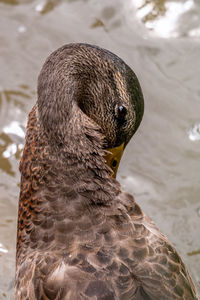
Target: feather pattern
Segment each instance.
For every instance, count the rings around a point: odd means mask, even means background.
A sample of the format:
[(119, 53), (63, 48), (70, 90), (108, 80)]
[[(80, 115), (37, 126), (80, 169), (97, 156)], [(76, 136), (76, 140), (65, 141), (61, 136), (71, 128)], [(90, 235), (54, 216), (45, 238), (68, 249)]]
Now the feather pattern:
[[(197, 297), (193, 283), (184, 264), (174, 248), (151, 220), (144, 214), (131, 195), (122, 191), (119, 182), (111, 178), (112, 170), (106, 165), (105, 156), (105, 145), (110, 145), (118, 144), (118, 134), (111, 131), (119, 127), (110, 123), (109, 134), (105, 134), (108, 125), (105, 118), (105, 111), (109, 113), (109, 104), (103, 105), (99, 113), (101, 119), (97, 121), (97, 115), (92, 118), (94, 111), (90, 112), (89, 116), (73, 102), (69, 104), (65, 115), (66, 119), (63, 124), (63, 113), (67, 106), (61, 111), (52, 110), (51, 105), (53, 101), (61, 101), (59, 95), (63, 94), (63, 81), (65, 77), (62, 73), (58, 79), (60, 90), (55, 85), (55, 78), (51, 78), (46, 91), (45, 77), (41, 84), (48, 101), (46, 106), (40, 102), (40, 85), (38, 102), (29, 114), (25, 146), (20, 164), (21, 178), (18, 225), (15, 294), (15, 300), (114, 300), (195, 300)], [(65, 49), (72, 60), (71, 52), (75, 53), (73, 64), (68, 66), (75, 77), (81, 78), (74, 67), (83, 68), (85, 74), (91, 57), (100, 68), (93, 72), (111, 72), (110, 78), (111, 84), (115, 78), (114, 92), (116, 85), (120, 86), (119, 98), (125, 98), (125, 102), (129, 101), (128, 89), (121, 86), (119, 82), (123, 85), (127, 85), (126, 75), (114, 68), (119, 59), (101, 49), (87, 45), (77, 44), (65, 46), (51, 56), (44, 68), (46, 73), (49, 69), (51, 77), (57, 60), (56, 68), (60, 71), (64, 66), (60, 63), (63, 58), (66, 66), (68, 62), (65, 53)], [(123, 133), (127, 142), (135, 131), (136, 121), (127, 120), (127, 124), (132, 124), (128, 131)], [(83, 90), (74, 90), (77, 85), (73, 82), (73, 86), (67, 86), (65, 92), (71, 96), (72, 93), (83, 97)], [(93, 98), (97, 99), (103, 84), (99, 80), (92, 89)], [(58, 93), (58, 100), (52, 99), (51, 84)], [(137, 118), (135, 106), (132, 102), (130, 110), (134, 107), (134, 114), (129, 113), (128, 118)], [(86, 81), (92, 80), (90, 71)], [(139, 91), (140, 87), (136, 85), (135, 90)], [(112, 85), (108, 83), (107, 91)], [(120, 62), (125, 69), (126, 64)], [(72, 82), (71, 76), (67, 81)], [(81, 56), (80, 61), (76, 55)], [(94, 105), (98, 105), (95, 99)]]

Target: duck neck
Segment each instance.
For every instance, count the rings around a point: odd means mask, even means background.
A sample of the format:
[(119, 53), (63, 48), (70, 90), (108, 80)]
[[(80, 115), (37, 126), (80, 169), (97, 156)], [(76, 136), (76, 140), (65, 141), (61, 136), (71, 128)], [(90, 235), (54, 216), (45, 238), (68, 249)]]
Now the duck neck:
[(68, 147), (64, 147), (60, 145), (55, 148), (50, 147), (45, 137), (38, 132), (36, 110), (35, 106), (29, 115), (28, 128), (26, 136), (26, 142), (22, 158), (20, 164), (21, 178), (21, 182), (19, 202), (18, 231), (17, 258), (28, 249), (38, 247), (42, 249), (48, 248), (51, 243), (55, 242), (56, 229), (51, 231), (48, 229), (54, 227), (60, 222), (76, 222), (80, 215), (80, 206), (83, 215), (91, 212), (91, 204), (95, 207), (109, 207), (120, 191), (119, 183), (110, 177), (110, 170), (105, 162), (104, 156), (104, 152), (101, 147), (102, 141), (98, 147), (98, 136), (93, 137), (89, 136), (84, 140), (77, 140), (76, 136), (69, 140)]
[(38, 160), (44, 173), (43, 178), (44, 181), (43, 188), (48, 191), (53, 191), (54, 197), (56, 193), (60, 194), (61, 186), (65, 191), (65, 200), (70, 201), (67, 191), (68, 189), (78, 195), (82, 195), (94, 204), (108, 205), (110, 202), (119, 191), (119, 184), (115, 179), (111, 178), (112, 171), (106, 163), (105, 155), (105, 151), (103, 148), (104, 142), (104, 138), (100, 132), (98, 126), (94, 123), (76, 107), (76, 118), (73, 117), (72, 121), (68, 122), (67, 126), (61, 125), (56, 128), (56, 135), (51, 134), (46, 132), (42, 127), (37, 128), (38, 138), (38, 153), (37, 162)]

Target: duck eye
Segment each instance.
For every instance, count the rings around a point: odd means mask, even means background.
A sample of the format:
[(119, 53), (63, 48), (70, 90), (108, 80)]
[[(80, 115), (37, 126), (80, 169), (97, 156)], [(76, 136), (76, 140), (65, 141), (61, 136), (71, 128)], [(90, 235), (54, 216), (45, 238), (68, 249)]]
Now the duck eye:
[(127, 113), (127, 110), (125, 106), (120, 105), (119, 107), (118, 105), (118, 118), (120, 121), (124, 121), (124, 118)]

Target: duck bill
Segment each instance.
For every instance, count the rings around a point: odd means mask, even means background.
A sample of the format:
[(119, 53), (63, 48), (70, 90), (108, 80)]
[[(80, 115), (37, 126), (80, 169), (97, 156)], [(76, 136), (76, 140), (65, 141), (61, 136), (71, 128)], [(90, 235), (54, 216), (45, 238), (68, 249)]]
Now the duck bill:
[(124, 143), (123, 143), (119, 146), (114, 148), (110, 148), (106, 149), (106, 151), (107, 153), (105, 157), (107, 165), (112, 169), (113, 173), (111, 177), (116, 178), (116, 176), (119, 165), (124, 149)]

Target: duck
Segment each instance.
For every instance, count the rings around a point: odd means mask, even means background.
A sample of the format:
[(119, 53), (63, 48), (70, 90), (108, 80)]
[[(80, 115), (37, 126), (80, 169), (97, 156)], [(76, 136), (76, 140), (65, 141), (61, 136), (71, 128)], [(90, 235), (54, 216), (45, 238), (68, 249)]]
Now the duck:
[(123, 151), (141, 123), (144, 110), (144, 99), (139, 82), (134, 72), (121, 58), (109, 51), (96, 46), (82, 43), (72, 43), (60, 47), (47, 58), (38, 77), (37, 100), (29, 114), (24, 148), (19, 167), (21, 175), (18, 216), (15, 287), (15, 300), (173, 300), (198, 300), (191, 276), (175, 248), (159, 230), (155, 224), (142, 210), (131, 194), (123, 191), (116, 177), (117, 171)]

